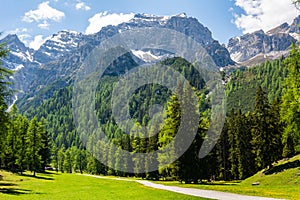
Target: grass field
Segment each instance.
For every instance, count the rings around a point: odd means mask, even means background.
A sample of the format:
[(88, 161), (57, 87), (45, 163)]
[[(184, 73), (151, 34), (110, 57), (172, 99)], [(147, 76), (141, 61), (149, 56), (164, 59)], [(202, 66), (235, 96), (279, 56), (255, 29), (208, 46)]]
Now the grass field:
[(42, 174), (38, 174), (36, 178), (29, 176), (31, 175), (20, 176), (9, 173), (10, 172), (0, 171), (0, 175), (2, 175), (3, 180), (0, 181), (0, 199), (6, 200), (15, 199), (28, 199), (32, 200), (39, 199), (63, 200), (67, 199), (78, 200), (83, 199), (120, 200), (124, 199), (137, 200), (141, 199), (146, 200), (160, 199), (165, 200), (178, 199), (187, 200), (204, 199), (175, 193), (166, 191), (153, 189), (145, 187), (135, 182), (129, 182), (94, 178), (75, 174), (58, 174), (54, 173)]
[[(49, 173), (45, 174), (38, 174), (37, 177), (33, 177), (28, 174), (21, 176), (9, 173), (10, 172), (0, 171), (3, 180), (0, 180), (0, 199), (28, 199), (32, 200), (37, 199), (103, 199), (111, 200), (118, 199), (128, 199), (132, 200), (149, 199), (181, 199), (185, 200), (202, 199), (202, 198), (193, 197), (156, 189), (148, 188), (135, 182), (120, 181), (111, 179), (102, 179), (74, 174)], [(268, 171), (262, 171), (251, 177), (241, 182), (215, 182), (195, 185), (191, 184), (181, 184), (177, 182), (164, 182), (166, 181), (154, 182), (168, 185), (222, 191), (248, 195), (260, 196), (298, 200), (300, 199), (300, 154), (291, 159), (285, 161), (281, 161)], [(252, 186), (252, 182), (261, 182), (256, 186)]]
[[(266, 174), (261, 171), (255, 175), (241, 182), (216, 182), (204, 184), (195, 185), (191, 184), (182, 184), (175, 182), (165, 182), (161, 181), (160, 183), (167, 185), (171, 185), (185, 187), (197, 188), (201, 189), (216, 190), (241, 194), (259, 196), (288, 199), (296, 200), (300, 200), (300, 155), (299, 155), (285, 161), (280, 161), (278, 164), (274, 165), (273, 169), (268, 171)], [(252, 186), (253, 182), (260, 182), (260, 185)]]

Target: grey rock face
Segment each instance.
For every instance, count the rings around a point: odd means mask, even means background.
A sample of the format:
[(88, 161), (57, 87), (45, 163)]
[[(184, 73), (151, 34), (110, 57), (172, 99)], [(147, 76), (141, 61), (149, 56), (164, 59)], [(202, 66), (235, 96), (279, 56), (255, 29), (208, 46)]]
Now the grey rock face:
[(297, 42), (296, 37), (300, 33), (298, 25), (300, 22), (300, 16), (298, 16), (291, 25), (285, 23), (265, 33), (264, 31), (260, 30), (253, 33), (243, 35), (243, 36), (231, 38), (228, 44), (228, 49), (230, 53), (232, 59), (237, 62), (244, 62), (253, 59), (257, 56), (273, 56), (275, 59), (282, 55), (286, 54), (286, 52), (292, 44), (293, 42)]
[[(3, 60), (4, 66), (8, 68), (16, 71), (14, 76), (15, 88), (21, 92), (20, 97), (25, 95), (29, 98), (34, 97), (37, 93), (53, 83), (58, 82), (61, 87), (72, 81), (73, 76), (91, 51), (104, 40), (126, 30), (137, 28), (152, 27), (167, 28), (175, 30), (185, 34), (191, 37), (203, 45), (203, 46), (212, 57), (218, 67), (223, 67), (229, 65), (234, 64), (230, 57), (228, 50), (217, 41), (212, 38), (212, 34), (208, 28), (203, 26), (196, 18), (189, 18), (183, 13), (176, 16), (158, 16), (143, 14), (136, 14), (134, 18), (128, 22), (120, 24), (116, 26), (111, 26), (104, 27), (97, 33), (90, 35), (86, 35), (72, 31), (61, 31), (53, 35), (37, 50), (30, 49), (23, 44), (16, 35), (9, 35), (0, 42), (5, 42), (11, 50), (9, 56)], [(154, 55), (166, 54), (165, 52), (152, 50)]]

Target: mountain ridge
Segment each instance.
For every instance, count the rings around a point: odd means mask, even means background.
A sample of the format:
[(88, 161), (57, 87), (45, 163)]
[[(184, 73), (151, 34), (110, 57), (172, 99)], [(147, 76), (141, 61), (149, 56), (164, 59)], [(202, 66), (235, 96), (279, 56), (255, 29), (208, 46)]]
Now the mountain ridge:
[[(6, 42), (11, 51), (8, 57), (3, 60), (3, 66), (9, 69), (16, 70), (14, 77), (16, 82), (15, 89), (19, 90), (19, 95), (23, 96), (23, 94), (31, 100), (39, 90), (54, 82), (60, 82), (62, 81), (66, 83), (70, 81), (89, 53), (103, 41), (121, 32), (136, 28), (145, 28), (149, 27), (160, 28), (166, 28), (178, 31), (192, 38), (201, 44), (219, 67), (223, 67), (229, 65), (234, 64), (227, 49), (216, 40), (212, 38), (212, 34), (210, 30), (199, 22), (196, 18), (189, 17), (184, 13), (172, 16), (158, 16), (146, 14), (136, 14), (135, 17), (128, 22), (125, 22), (115, 26), (110, 25), (102, 28), (100, 31), (94, 34), (87, 35), (73, 31), (68, 31), (64, 30), (52, 35), (41, 45), (39, 49), (35, 50), (25, 46), (16, 35), (9, 35), (4, 38), (0, 42)], [(148, 55), (146, 55), (148, 51), (145, 50), (145, 56), (151, 59), (166, 58), (162, 54), (168, 55), (164, 52), (152, 52)], [(132, 51), (132, 56), (144, 61), (139, 58)], [(21, 59), (23, 55), (27, 55), (28, 59)], [(10, 48), (16, 45), (20, 46), (17, 48)], [(27, 52), (27, 54), (18, 55), (20, 53)]]
[[(55, 82), (60, 83), (62, 87), (69, 83), (79, 67), (84, 61), (88, 54), (103, 41), (123, 31), (138, 28), (154, 27), (171, 29), (187, 35), (203, 45), (207, 52), (213, 59), (219, 68), (234, 65), (240, 65), (247, 66), (265, 61), (274, 59), (287, 54), (292, 42), (296, 42), (295, 38), (299, 31), (298, 23), (300, 23), (300, 16), (296, 17), (293, 23), (289, 25), (285, 23), (265, 33), (261, 30), (256, 32), (238, 37), (231, 38), (227, 48), (212, 37), (212, 32), (195, 18), (189, 17), (184, 13), (171, 16), (160, 16), (145, 14), (135, 14), (134, 18), (127, 22), (114, 26), (111, 25), (104, 27), (97, 33), (88, 35), (74, 31), (66, 30), (59, 31), (51, 36), (36, 50), (26, 47), (20, 40), (17, 35), (9, 35), (2, 39), (0, 42), (5, 42), (11, 51), (8, 56), (3, 61), (4, 67), (15, 71), (14, 80), (15, 84), (15, 88), (20, 96), (24, 95), (31, 99), (42, 89)], [(154, 61), (158, 59), (167, 57), (168, 53), (164, 52), (157, 52), (146, 50), (132, 50), (131, 56), (140, 63)]]
[(296, 17), (290, 25), (288, 23), (284, 23), (266, 32), (259, 30), (252, 33), (248, 33), (238, 37), (234, 37), (229, 40), (227, 47), (232, 59), (236, 62), (242, 65), (248, 65), (257, 64), (262, 62), (266, 60), (273, 60), (287, 55), (292, 44), (292, 43), (296, 43), (299, 39), (300, 30), (298, 26), (300, 22), (300, 15)]

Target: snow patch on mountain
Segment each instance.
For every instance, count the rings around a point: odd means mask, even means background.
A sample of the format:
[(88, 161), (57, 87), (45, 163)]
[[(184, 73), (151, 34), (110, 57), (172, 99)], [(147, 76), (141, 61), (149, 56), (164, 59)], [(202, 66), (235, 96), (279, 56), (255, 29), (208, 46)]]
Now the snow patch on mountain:
[(12, 70), (17, 71), (18, 71), (22, 69), (23, 67), (24, 69), (24, 65), (23, 64), (19, 64), (21, 65), (18, 65)]
[(145, 51), (147, 52), (140, 50), (131, 50), (131, 51), (133, 54), (134, 55), (145, 62), (151, 62), (159, 60), (163, 58), (163, 56), (157, 56), (153, 54), (149, 51)]

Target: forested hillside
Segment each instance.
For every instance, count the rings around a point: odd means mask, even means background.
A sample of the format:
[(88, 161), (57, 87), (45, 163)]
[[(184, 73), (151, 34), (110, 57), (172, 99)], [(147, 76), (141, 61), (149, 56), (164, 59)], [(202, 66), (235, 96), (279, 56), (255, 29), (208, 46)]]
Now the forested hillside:
[[(173, 58), (165, 60), (161, 63), (184, 75), (196, 91), (198, 104), (189, 112), (200, 114), (200, 119), (196, 136), (190, 147), (178, 160), (166, 166), (166, 157), (158, 155), (151, 157), (128, 160), (122, 154), (122, 149), (135, 153), (146, 153), (161, 149), (170, 143), (176, 135), (179, 126), (181, 114), (180, 102), (185, 96), (190, 96), (190, 92), (184, 84), (178, 85), (176, 95), (171, 93), (167, 88), (154, 84), (149, 84), (135, 91), (130, 100), (130, 114), (135, 120), (135, 126), (130, 130), (130, 134), (125, 134), (117, 125), (111, 113), (110, 103), (113, 88), (119, 76), (126, 72), (124, 62), (129, 62), (128, 66), (134, 66), (134, 61), (126, 55), (125, 61), (114, 63), (114, 68), (110, 68), (99, 81), (94, 104), (99, 122), (106, 135), (107, 140), (96, 140), (97, 133), (93, 130), (83, 135), (87, 138), (86, 144), (82, 140), (82, 132), (78, 133), (74, 123), (72, 105), (72, 97), (73, 87), (72, 83), (68, 86), (55, 92), (51, 98), (43, 101), (40, 105), (32, 104), (23, 111), (24, 116), (18, 115), (15, 106), (10, 112), (6, 112), (8, 99), (10, 90), (5, 81), (1, 85), (1, 117), (1, 167), (16, 172), (21, 172), (27, 169), (34, 171), (42, 171), (49, 164), (57, 170), (70, 173), (75, 172), (110, 175), (127, 176), (134, 176), (152, 179), (169, 179), (196, 183), (204, 179), (212, 180), (231, 180), (244, 179), (267, 167), (271, 168), (273, 162), (283, 157), (288, 157), (299, 153), (299, 104), (299, 50), (295, 47), (288, 58), (266, 63), (243, 70), (238, 70), (228, 76), (229, 80), (226, 91), (228, 104), (227, 118), (221, 136), (212, 152), (202, 160), (198, 158), (199, 150), (206, 136), (206, 132), (210, 123), (210, 96), (200, 73), (197, 73), (192, 64), (181, 58)], [(165, 108), (164, 123), (159, 127), (150, 123), (149, 107), (156, 104), (163, 104)], [(96, 159), (98, 155), (103, 155), (103, 151), (107, 157), (110, 167), (104, 165)], [(158, 171), (148, 171), (149, 166), (156, 162), (160, 167)], [(149, 132), (143, 133), (138, 125), (147, 125), (151, 127)], [(12, 73), (2, 69), (0, 78), (3, 80)], [(135, 173), (129, 173), (113, 170), (121, 167), (127, 169)], [(168, 156), (176, 156), (177, 150), (174, 145)], [(83, 121), (81, 125), (93, 127), (91, 121)], [(138, 173), (142, 167), (146, 173)], [(150, 137), (141, 138), (141, 133)], [(112, 140), (115, 147), (106, 141)], [(85, 109), (82, 113), (88, 113)]]
[(286, 77), (288, 72), (288, 68), (284, 64), (284, 57), (283, 59), (272, 61), (267, 61), (259, 65), (245, 68), (241, 68), (230, 74), (227, 86), (227, 94), (228, 112), (232, 109), (240, 109), (244, 112), (253, 111), (255, 102), (255, 95), (256, 91), (259, 86), (263, 88), (267, 94), (268, 101), (272, 103), (275, 99), (280, 100), (283, 94), (283, 82)]

